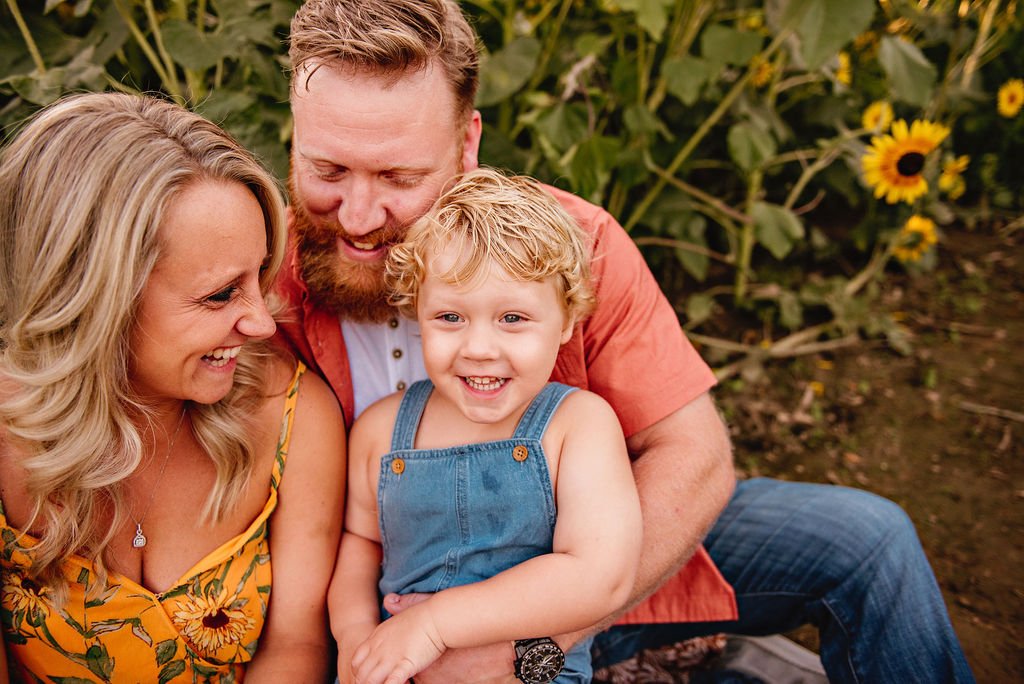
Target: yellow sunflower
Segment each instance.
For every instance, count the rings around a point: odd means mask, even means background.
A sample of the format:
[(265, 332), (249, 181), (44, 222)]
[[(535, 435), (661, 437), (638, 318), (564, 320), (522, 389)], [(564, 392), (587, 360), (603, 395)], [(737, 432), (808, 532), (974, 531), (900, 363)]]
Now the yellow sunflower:
[(846, 51), (842, 51), (837, 54), (838, 66), (835, 73), (836, 80), (841, 84), (849, 86), (852, 82), (852, 75), (851, 60), (849, 55)]
[(867, 184), (873, 187), (875, 198), (884, 198), (887, 203), (894, 204), (902, 200), (911, 203), (927, 192), (928, 185), (922, 174), (927, 156), (948, 136), (949, 130), (946, 126), (925, 120), (915, 120), (910, 126), (902, 119), (892, 124), (891, 134), (872, 137), (872, 141), (861, 162)]
[(893, 254), (901, 263), (918, 262), (928, 250), (937, 242), (936, 227), (934, 222), (929, 218), (914, 214), (909, 218), (896, 238)]
[(947, 194), (950, 199), (955, 200), (962, 196), (966, 189), (966, 184), (962, 175), (967, 168), (970, 160), (969, 156), (965, 155), (947, 158), (943, 163), (942, 170), (938, 182), (939, 189)]
[(876, 33), (872, 31), (867, 31), (854, 38), (853, 47), (859, 52), (865, 53), (872, 56), (877, 49), (879, 43), (879, 39)]
[(873, 103), (866, 108), (862, 116), (862, 124), (863, 128), (876, 133), (883, 133), (887, 131), (894, 118), (894, 112), (892, 106), (887, 101), (881, 100)]
[(1015, 117), (1024, 105), (1024, 80), (1020, 79), (1011, 79), (1002, 85), (998, 90), (997, 103), (997, 108), (1000, 115), (1009, 118)]
[(33, 580), (22, 577), (19, 573), (4, 573), (4, 579), (2, 593), (2, 605), (13, 613), (21, 612), (29, 623), (35, 626), (41, 625), (49, 614), (50, 610), (50, 603), (46, 594), (50, 593), (50, 588), (36, 584)]
[(227, 645), (237, 644), (255, 625), (254, 619), (245, 613), (240, 606), (230, 603), (225, 590), (221, 588), (204, 596), (187, 594), (171, 617), (182, 634), (198, 652), (206, 656), (214, 655), (218, 650)]
[(751, 62), (751, 67), (753, 74), (751, 78), (751, 82), (755, 87), (759, 88), (763, 87), (769, 83), (774, 73), (774, 67), (772, 63), (757, 55)]

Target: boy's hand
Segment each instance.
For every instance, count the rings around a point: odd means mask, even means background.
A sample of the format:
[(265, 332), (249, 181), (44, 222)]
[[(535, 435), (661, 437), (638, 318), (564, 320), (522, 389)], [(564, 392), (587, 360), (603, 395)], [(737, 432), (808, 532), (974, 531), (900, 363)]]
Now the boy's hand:
[[(514, 650), (510, 641), (496, 644), (471, 648), (447, 649), (438, 660), (414, 675), (417, 684), (519, 684), (513, 673)], [(391, 615), (396, 616), (429, 599), (433, 594), (417, 593), (400, 595), (391, 593), (384, 596), (383, 601), (384, 607)]]
[(432, 618), (427, 600), (381, 623), (366, 640), (356, 650), (352, 663), (356, 681), (360, 684), (403, 684), (432, 663), (443, 653), (446, 647)]

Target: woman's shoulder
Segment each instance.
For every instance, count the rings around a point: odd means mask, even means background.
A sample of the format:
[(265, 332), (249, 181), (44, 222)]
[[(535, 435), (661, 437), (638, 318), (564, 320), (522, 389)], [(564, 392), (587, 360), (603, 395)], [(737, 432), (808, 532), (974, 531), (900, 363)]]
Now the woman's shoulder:
[(266, 371), (266, 397), (263, 408), (273, 415), (281, 416), (288, 399), (294, 396), (296, 403), (296, 419), (301, 418), (303, 413), (313, 413), (326, 420), (342, 420), (338, 401), (327, 383), (313, 371), (307, 369), (297, 378), (299, 362), (281, 355), (275, 355), (268, 360)]

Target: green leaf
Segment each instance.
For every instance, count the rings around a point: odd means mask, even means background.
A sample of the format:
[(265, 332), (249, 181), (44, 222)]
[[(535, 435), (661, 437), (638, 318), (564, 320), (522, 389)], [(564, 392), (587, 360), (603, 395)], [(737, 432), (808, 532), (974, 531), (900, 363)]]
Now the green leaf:
[[(160, 670), (158, 681), (159, 684), (165, 684), (184, 672), (186, 668), (186, 664), (184, 660), (178, 660), (171, 661)], [(199, 667), (195, 667), (198, 674)]]
[(578, 145), (570, 164), (571, 181), (573, 189), (576, 193), (600, 205), (604, 190), (611, 178), (611, 173), (622, 145), (618, 138), (603, 136), (593, 136)]
[(655, 41), (660, 42), (668, 19), (668, 11), (674, 0), (617, 0), (616, 5), (622, 9), (635, 13), (638, 25), (646, 31)]
[(568, 150), (579, 141), (588, 136), (586, 112), (577, 105), (560, 102), (549, 111), (540, 115), (532, 127), (547, 140), (561, 153)]
[(780, 323), (789, 330), (796, 330), (802, 326), (803, 322), (803, 308), (797, 295), (793, 291), (785, 290), (779, 294), (779, 315)]
[(711, 295), (704, 293), (698, 293), (688, 296), (686, 304), (687, 327), (695, 326), (708, 319), (714, 311), (715, 305), (714, 299)]
[(631, 137), (651, 137), (655, 134), (659, 134), (668, 141), (675, 138), (662, 121), (644, 105), (635, 103), (627, 106), (623, 114), (623, 121)]
[(85, 654), (86, 665), (89, 671), (101, 678), (104, 681), (109, 681), (113, 670), (113, 662), (103, 644), (94, 644), (88, 648)]
[(876, 11), (876, 2), (872, 0), (793, 0), (787, 3), (783, 15), (783, 23), (795, 31), (800, 43), (800, 53), (808, 70), (817, 69), (846, 45), (869, 27)]
[(526, 36), (515, 39), (499, 51), (490, 54), (485, 51), (481, 54), (480, 84), (476, 99), (476, 107), (485, 107), (501, 102), (517, 92), (527, 83), (536, 67), (541, 50), (541, 43), (534, 38)]
[(781, 206), (757, 201), (752, 208), (751, 213), (754, 220), (755, 232), (758, 242), (768, 249), (776, 259), (782, 259), (790, 252), (795, 242), (804, 237), (804, 228), (798, 217), (791, 211)]
[(193, 24), (182, 20), (172, 19), (164, 22), (160, 27), (166, 48), (175, 62), (188, 69), (201, 71), (215, 66), (231, 49), (230, 43), (212, 35), (200, 32)]
[[(684, 220), (676, 225), (672, 231), (673, 235), (681, 241), (702, 248), (707, 248), (706, 232), (707, 228), (707, 221), (704, 216), (688, 212), (684, 216)], [(677, 247), (674, 251), (677, 259), (687, 272), (697, 280), (703, 282), (707, 277), (710, 261), (708, 256), (698, 251)]]
[(36, 71), (29, 75), (13, 76), (3, 80), (0, 84), (9, 84), (19, 96), (34, 104), (44, 106), (53, 102), (59, 98), (63, 91), (65, 72), (64, 68), (53, 68), (40, 75)]
[(727, 142), (731, 158), (742, 169), (748, 172), (758, 167), (768, 158), (774, 155), (776, 150), (776, 144), (774, 138), (768, 133), (746, 122), (740, 122), (730, 129), (727, 136)]
[(760, 52), (764, 37), (756, 33), (750, 32), (742, 32), (730, 27), (720, 24), (713, 24), (706, 27), (702, 33), (700, 41), (702, 56), (711, 61), (720, 64), (745, 65), (756, 55)]
[(141, 622), (140, 618), (135, 618), (131, 620), (132, 626), (131, 630), (134, 636), (142, 641), (148, 647), (152, 647), (152, 638)]
[(167, 639), (158, 643), (156, 647), (156, 661), (157, 665), (162, 666), (168, 663), (174, 656), (177, 650), (177, 641), (174, 639)]
[(881, 38), (878, 55), (879, 61), (887, 76), (891, 98), (917, 106), (923, 106), (928, 103), (936, 79), (937, 71), (934, 65), (928, 60), (917, 46), (899, 38), (887, 36)]
[(662, 71), (665, 75), (668, 92), (674, 95), (687, 106), (691, 106), (696, 103), (704, 86), (714, 74), (715, 70), (711, 63), (703, 59), (689, 56), (666, 59), (662, 66)]

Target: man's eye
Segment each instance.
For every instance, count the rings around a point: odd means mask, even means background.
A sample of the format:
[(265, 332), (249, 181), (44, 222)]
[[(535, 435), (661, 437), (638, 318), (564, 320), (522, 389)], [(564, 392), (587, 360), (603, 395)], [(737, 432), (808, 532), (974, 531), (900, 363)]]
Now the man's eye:
[(226, 303), (230, 301), (237, 290), (236, 286), (230, 286), (208, 297), (207, 296), (207, 301), (215, 303)]
[(521, 321), (522, 317), (517, 314), (506, 314), (502, 317), (502, 321), (506, 323), (517, 323)]

